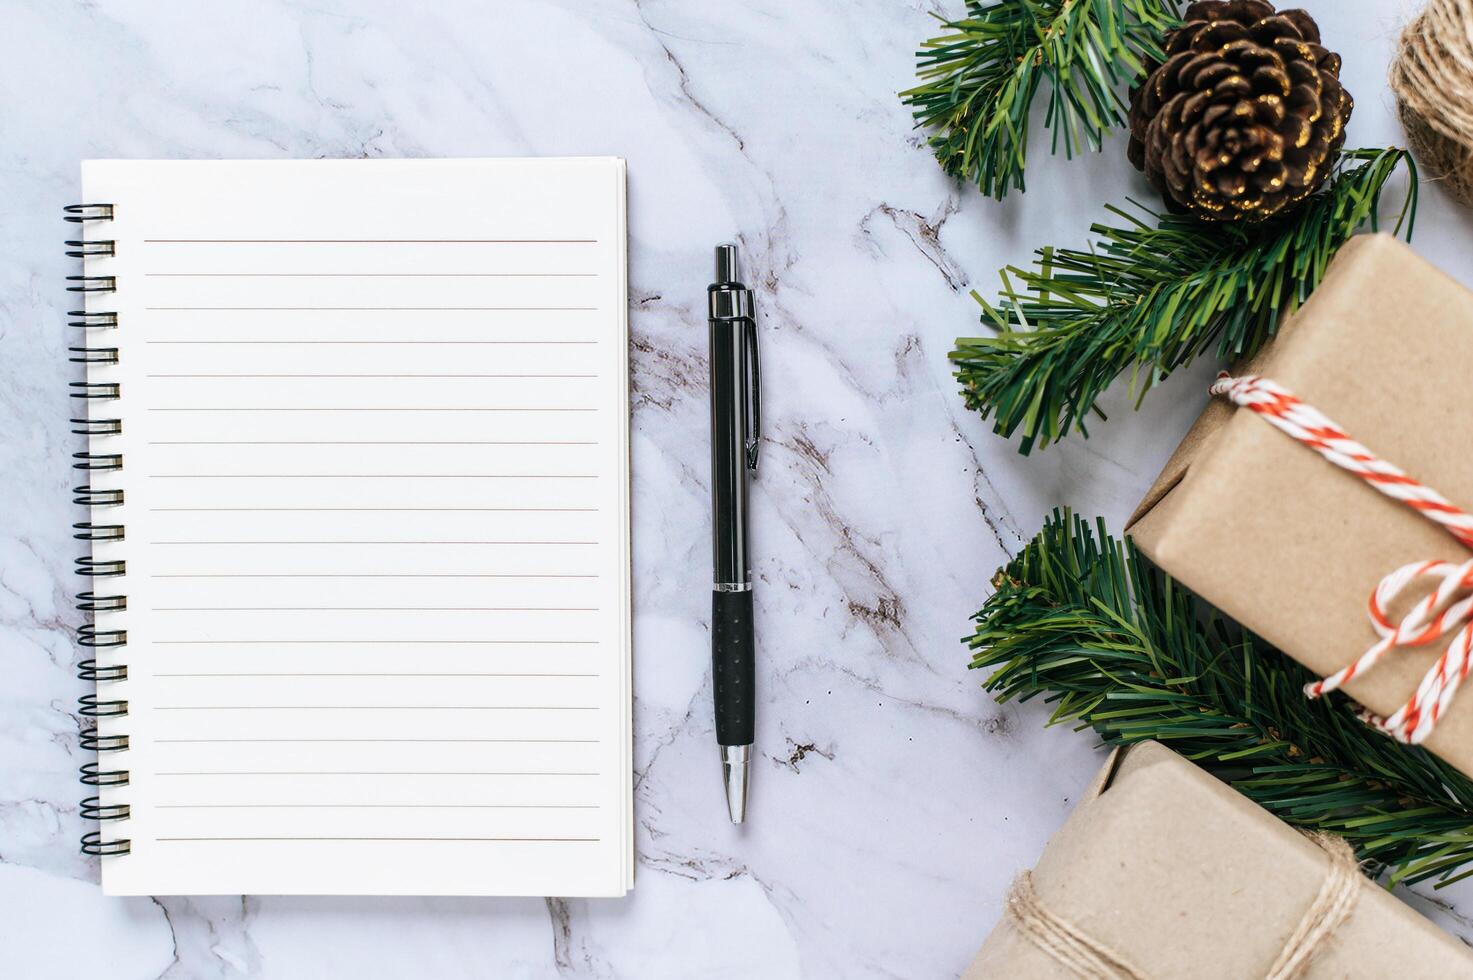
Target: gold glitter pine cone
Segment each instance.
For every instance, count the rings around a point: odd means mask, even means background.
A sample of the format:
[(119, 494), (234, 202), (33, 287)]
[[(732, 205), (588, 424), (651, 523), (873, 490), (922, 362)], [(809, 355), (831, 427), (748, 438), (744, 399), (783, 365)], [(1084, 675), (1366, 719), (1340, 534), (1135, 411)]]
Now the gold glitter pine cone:
[(1340, 149), (1354, 101), (1339, 81), (1341, 56), (1322, 47), (1317, 23), (1303, 10), (1278, 11), (1265, 0), (1203, 0), (1187, 7), (1183, 26), (1166, 34), (1164, 63), (1152, 66), (1144, 82), (1131, 93), (1129, 157), (1164, 197), (1170, 210), (1216, 221), (1261, 221), (1290, 208), (1317, 189), (1329, 174)]

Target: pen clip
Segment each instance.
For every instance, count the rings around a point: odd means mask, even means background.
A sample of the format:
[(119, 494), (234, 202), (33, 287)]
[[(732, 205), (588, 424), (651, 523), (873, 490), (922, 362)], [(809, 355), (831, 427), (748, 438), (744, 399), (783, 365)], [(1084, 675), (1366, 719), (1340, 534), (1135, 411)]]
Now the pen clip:
[(746, 464), (750, 471), (757, 471), (761, 434), (761, 387), (757, 327), (754, 317), (745, 317), (744, 322), (744, 331), (746, 355), (744, 359), (747, 375), (749, 412), (744, 420), (744, 445)]

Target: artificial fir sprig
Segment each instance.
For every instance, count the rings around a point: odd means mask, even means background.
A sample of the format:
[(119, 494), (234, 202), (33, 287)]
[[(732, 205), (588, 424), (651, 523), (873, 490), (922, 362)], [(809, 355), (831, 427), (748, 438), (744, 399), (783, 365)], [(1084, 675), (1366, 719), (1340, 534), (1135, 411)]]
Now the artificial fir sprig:
[(1411, 157), (1400, 149), (1347, 150), (1331, 185), (1285, 217), (1260, 223), (1205, 224), (1193, 218), (1146, 213), (1151, 222), (1111, 206), (1123, 225), (1094, 224), (1095, 243), (1085, 250), (1040, 248), (1034, 269), (1005, 268), (1001, 298), (995, 307), (973, 293), (984, 309), (982, 322), (998, 330), (997, 336), (959, 339), (951, 355), (967, 405), (994, 419), (994, 430), (1008, 436), (1021, 431), (1021, 453), (1060, 438), (1075, 428), (1085, 433), (1085, 419), (1100, 394), (1118, 375), (1129, 370), (1137, 400), (1173, 371), (1210, 350), (1224, 360), (1252, 354), (1274, 333), (1281, 317), (1295, 309), (1319, 283), (1334, 252), (1364, 223), (1376, 228), (1381, 194), (1389, 178), (1404, 162), (1412, 177), (1395, 226), (1410, 238), (1416, 206), (1416, 175)]
[(1168, 745), (1291, 824), (1346, 837), (1361, 858), (1407, 882), (1438, 878), (1444, 884), (1472, 874), (1473, 782), (1423, 749), (1401, 745), (1357, 721), (1340, 695), (1311, 702), (1301, 688), (1314, 677), (1298, 664), (1223, 620), (1195, 596), (1147, 564), (1131, 544), (1114, 540), (1100, 523), (1097, 536), (1080, 518), (1056, 512), (1020, 555), (997, 574), (994, 592), (976, 618), (971, 667), (992, 670), (986, 685), (1003, 701), (1043, 696), (1055, 706), (1049, 723), (1072, 721), (1093, 729), (1106, 744), (1121, 745), (1154, 739)]
[(912, 109), (918, 125), (935, 129), (928, 141), (945, 172), (978, 184), (984, 194), (1000, 199), (1012, 188), (1022, 191), (1030, 115), (1034, 99), (1047, 81), (1049, 98), (1044, 124), (1052, 133), (1053, 152), (1100, 148), (1105, 131), (1124, 124), (1122, 88), (1144, 73), (1146, 60), (1161, 60), (1162, 33), (1180, 22), (1174, 0), (968, 0), (966, 18), (943, 22), (947, 33), (925, 42), (917, 53), (917, 75), (922, 84), (900, 94)]

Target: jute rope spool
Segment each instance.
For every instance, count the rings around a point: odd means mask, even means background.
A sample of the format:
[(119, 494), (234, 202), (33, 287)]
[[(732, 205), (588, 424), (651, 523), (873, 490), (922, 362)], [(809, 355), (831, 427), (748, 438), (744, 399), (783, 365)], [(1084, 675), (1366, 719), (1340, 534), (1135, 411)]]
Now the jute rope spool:
[(1404, 30), (1390, 70), (1390, 84), (1397, 97), (1399, 110), (1412, 149), (1432, 177), (1442, 180), (1447, 191), (1464, 204), (1473, 204), (1473, 0), (1430, 0), (1426, 7)]

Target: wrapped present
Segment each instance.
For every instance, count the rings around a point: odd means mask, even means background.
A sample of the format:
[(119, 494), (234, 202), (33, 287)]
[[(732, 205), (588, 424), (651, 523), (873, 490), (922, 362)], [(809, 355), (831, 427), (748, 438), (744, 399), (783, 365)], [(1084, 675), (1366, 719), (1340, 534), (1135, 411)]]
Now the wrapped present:
[(1414, 977), (1473, 977), (1473, 954), (1361, 873), (1347, 846), (1332, 838), (1314, 839), (1294, 830), (1240, 794), (1161, 745), (1149, 742), (1117, 751), (1031, 871), (1019, 877), (1007, 897), (1004, 916), (964, 976), (965, 980), (1095, 977), (1210, 980)]
[(1457, 701), (1457, 685), (1473, 660), (1473, 601), (1466, 601), (1473, 581), (1473, 468), (1473, 389), (1466, 381), (1473, 362), (1473, 295), (1388, 235), (1352, 238), (1333, 259), (1319, 288), (1255, 359), (1218, 384), (1216, 397), (1180, 445), (1127, 527), (1136, 544), (1157, 565), (1212, 604), (1330, 682), (1310, 690), (1315, 696), (1341, 685), (1385, 731), (1405, 741), (1421, 743), (1461, 771), (1473, 776), (1473, 690)]

